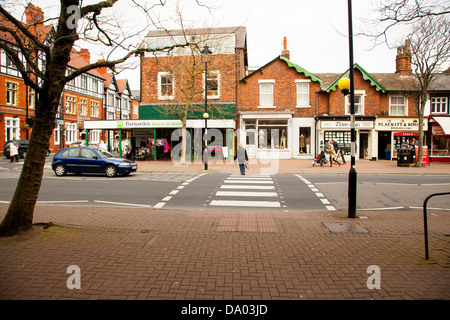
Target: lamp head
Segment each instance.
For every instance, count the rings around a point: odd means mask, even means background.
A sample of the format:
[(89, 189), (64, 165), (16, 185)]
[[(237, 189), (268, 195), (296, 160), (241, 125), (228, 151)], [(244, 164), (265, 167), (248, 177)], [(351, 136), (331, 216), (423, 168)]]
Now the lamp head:
[(338, 85), (343, 94), (346, 95), (349, 93), (350, 89), (350, 79), (345, 77), (339, 80)]
[(206, 111), (203, 115), (204, 120), (205, 119), (208, 119), (209, 117), (209, 115)]

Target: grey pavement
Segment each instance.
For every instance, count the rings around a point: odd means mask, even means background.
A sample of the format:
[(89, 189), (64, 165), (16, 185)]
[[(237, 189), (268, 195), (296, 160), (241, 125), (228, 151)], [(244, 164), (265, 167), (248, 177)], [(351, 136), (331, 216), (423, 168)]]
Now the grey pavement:
[[(11, 237), (0, 238), (0, 300), (88, 300), (92, 299), (205, 301), (216, 300), (336, 300), (450, 300), (450, 211), (428, 209), (429, 260), (425, 260), (423, 210), (357, 211), (357, 218), (351, 219), (342, 211), (292, 212), (233, 212), (204, 210), (180, 211), (149, 208), (94, 207), (37, 205), (34, 214), (35, 227), (27, 233)], [(450, 164), (434, 163), (424, 168), (398, 167), (394, 161), (356, 161), (357, 174), (450, 174)], [(264, 173), (270, 168), (284, 174), (328, 173), (347, 174), (349, 169), (349, 164), (339, 167), (313, 167), (310, 160), (280, 160), (277, 165), (253, 161), (248, 172), (255, 174)], [(138, 162), (139, 171), (160, 173), (167, 172), (204, 172), (202, 164), (181, 165), (166, 161)], [(207, 172), (238, 173), (238, 167), (232, 164), (210, 164)], [(0, 219), (7, 212), (7, 205), (0, 203)]]

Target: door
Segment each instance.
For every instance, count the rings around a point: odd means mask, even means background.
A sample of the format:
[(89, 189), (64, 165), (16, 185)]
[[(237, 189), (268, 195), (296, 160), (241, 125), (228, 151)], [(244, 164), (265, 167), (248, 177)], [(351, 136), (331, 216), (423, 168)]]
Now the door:
[(380, 131), (382, 132), (378, 132), (378, 159), (382, 159), (390, 160), (392, 151), (391, 144), (391, 132), (386, 132)]
[(81, 161), (80, 172), (103, 172), (103, 162), (99, 157), (93, 150), (86, 148), (81, 148)]
[(247, 129), (246, 132), (246, 145), (247, 153), (249, 158), (256, 158), (256, 130), (254, 129)]
[(360, 144), (359, 153), (360, 151), (359, 158), (361, 159), (365, 159), (369, 158), (368, 150), (368, 146), (369, 134), (365, 132), (360, 132)]

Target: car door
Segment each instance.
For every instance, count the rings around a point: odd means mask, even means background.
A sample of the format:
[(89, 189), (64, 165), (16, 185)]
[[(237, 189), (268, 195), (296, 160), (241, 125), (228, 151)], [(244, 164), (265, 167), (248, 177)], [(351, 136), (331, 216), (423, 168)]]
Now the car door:
[(98, 154), (93, 150), (88, 148), (81, 148), (81, 163), (80, 170), (82, 170), (82, 172), (102, 172), (103, 170), (102, 161)]
[(80, 172), (81, 159), (80, 156), (80, 148), (71, 148), (64, 152), (62, 158), (68, 172)]

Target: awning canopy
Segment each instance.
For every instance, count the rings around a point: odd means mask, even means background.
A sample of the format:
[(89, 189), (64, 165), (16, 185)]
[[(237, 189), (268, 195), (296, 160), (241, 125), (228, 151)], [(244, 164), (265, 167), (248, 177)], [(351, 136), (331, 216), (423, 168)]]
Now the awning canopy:
[(443, 117), (433, 116), (433, 119), (440, 125), (443, 130), (445, 134), (446, 135), (450, 135), (450, 117)]

